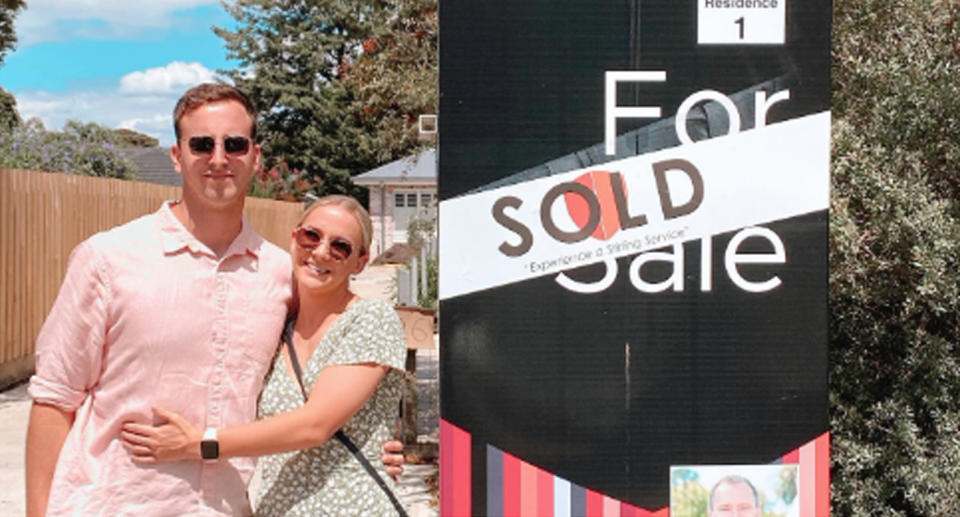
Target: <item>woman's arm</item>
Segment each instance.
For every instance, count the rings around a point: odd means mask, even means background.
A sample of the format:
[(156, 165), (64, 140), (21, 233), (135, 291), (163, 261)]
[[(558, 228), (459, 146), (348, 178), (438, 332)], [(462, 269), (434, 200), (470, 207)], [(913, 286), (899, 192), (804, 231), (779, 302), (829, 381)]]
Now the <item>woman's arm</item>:
[[(334, 365), (323, 368), (317, 377), (305, 406), (252, 423), (218, 429), (220, 457), (256, 456), (315, 447), (324, 443), (357, 412), (365, 405), (390, 367), (370, 363), (347, 365)], [(157, 408), (154, 413), (164, 422), (157, 426), (129, 423), (124, 424), (121, 437), (134, 462), (150, 464), (157, 462), (200, 459), (200, 442), (204, 432), (176, 414)]]

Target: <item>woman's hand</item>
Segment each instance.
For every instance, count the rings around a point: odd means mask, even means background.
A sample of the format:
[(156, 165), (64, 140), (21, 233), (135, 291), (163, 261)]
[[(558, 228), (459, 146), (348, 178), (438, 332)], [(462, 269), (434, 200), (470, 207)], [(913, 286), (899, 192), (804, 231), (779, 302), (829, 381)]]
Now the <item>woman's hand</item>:
[(403, 473), (403, 466), (404, 458), (402, 442), (392, 439), (384, 442), (381, 458), (384, 467), (383, 470), (396, 481), (398, 477)]
[(161, 423), (154, 425), (137, 424), (130, 422), (123, 424), (121, 434), (122, 443), (135, 463), (148, 464), (185, 460), (201, 460), (200, 445), (203, 433), (178, 414), (159, 408), (153, 408), (154, 420)]

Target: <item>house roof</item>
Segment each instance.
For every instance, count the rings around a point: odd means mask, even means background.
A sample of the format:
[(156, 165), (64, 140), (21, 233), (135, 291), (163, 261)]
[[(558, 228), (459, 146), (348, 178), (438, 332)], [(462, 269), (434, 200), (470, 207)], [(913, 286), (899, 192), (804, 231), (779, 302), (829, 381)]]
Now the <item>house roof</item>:
[(409, 156), (381, 166), (352, 178), (353, 184), (365, 186), (375, 186), (382, 183), (397, 184), (437, 185), (437, 165), (436, 150), (431, 148), (414, 155)]
[(170, 157), (169, 148), (163, 147), (152, 147), (146, 148), (138, 147), (120, 148), (121, 153), (133, 164), (137, 172), (137, 180), (145, 182), (176, 186), (182, 186), (182, 176), (174, 170)]

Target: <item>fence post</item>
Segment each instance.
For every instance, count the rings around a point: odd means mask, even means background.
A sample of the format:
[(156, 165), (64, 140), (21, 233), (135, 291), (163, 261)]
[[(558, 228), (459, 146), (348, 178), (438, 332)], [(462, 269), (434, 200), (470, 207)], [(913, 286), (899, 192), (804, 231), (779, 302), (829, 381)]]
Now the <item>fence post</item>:
[(419, 276), (418, 259), (415, 257), (411, 259), (409, 271), (411, 276), (410, 284), (411, 300), (411, 305), (415, 306), (419, 304), (418, 296)]
[(420, 275), (419, 290), (420, 298), (426, 297), (428, 290), (427, 261), (427, 246), (425, 245), (421, 247), (420, 254)]

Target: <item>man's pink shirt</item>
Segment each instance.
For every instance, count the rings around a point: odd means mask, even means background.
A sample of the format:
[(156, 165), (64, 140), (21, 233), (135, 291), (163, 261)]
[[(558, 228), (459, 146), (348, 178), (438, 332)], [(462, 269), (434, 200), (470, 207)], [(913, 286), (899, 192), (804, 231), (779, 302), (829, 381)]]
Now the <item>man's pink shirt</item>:
[(291, 296), (291, 267), (288, 253), (261, 238), (244, 219), (242, 231), (220, 259), (183, 227), (166, 203), (157, 212), (89, 238), (74, 249), (60, 293), (37, 339), (36, 371), (28, 389), (34, 400), (76, 412), (76, 419), (59, 455), (47, 515), (135, 515), (139, 517), (167, 515), (249, 515), (246, 491), (254, 460), (242, 457), (212, 463), (178, 462), (146, 466), (133, 463), (118, 438), (124, 421), (153, 422), (152, 407), (171, 409), (199, 427), (221, 427), (254, 421), (257, 397), (265, 374), (275, 352)]

